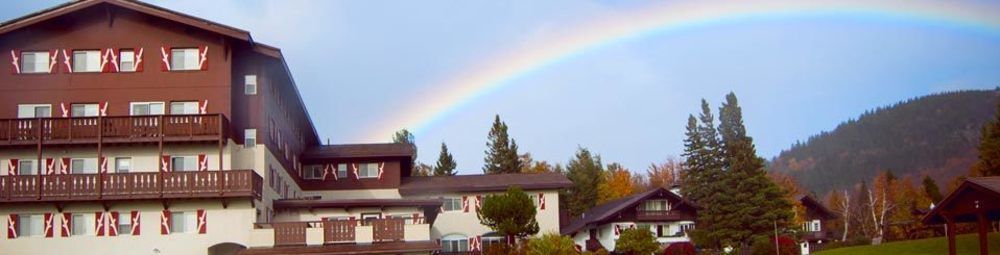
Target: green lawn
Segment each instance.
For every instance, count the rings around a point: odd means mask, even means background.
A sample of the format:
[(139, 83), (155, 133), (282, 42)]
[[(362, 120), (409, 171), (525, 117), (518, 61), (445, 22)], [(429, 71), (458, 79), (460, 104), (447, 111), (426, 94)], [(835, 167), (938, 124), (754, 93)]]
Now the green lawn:
[[(879, 246), (872, 246), (868, 245), (842, 248), (823, 251), (813, 254), (824, 255), (856, 255), (879, 254), (901, 254), (920, 255), (925, 254), (930, 255), (947, 254), (947, 240), (944, 236), (937, 238), (933, 238), (885, 243)], [(978, 238), (977, 234), (967, 234), (963, 235), (959, 235), (956, 240), (958, 254), (967, 254), (972, 255), (979, 254), (978, 247)], [(990, 233), (988, 239), (990, 254), (1000, 254), (1000, 233)]]

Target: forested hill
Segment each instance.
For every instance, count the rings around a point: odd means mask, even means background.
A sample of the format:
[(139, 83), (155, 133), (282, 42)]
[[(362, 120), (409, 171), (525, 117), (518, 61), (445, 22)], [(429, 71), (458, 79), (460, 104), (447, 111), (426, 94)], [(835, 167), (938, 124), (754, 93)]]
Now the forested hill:
[(936, 94), (908, 100), (888, 107), (879, 108), (862, 114), (859, 118), (842, 123), (834, 130), (810, 137), (807, 142), (794, 145), (771, 161), (769, 167), (773, 170), (789, 173), (806, 189), (821, 195), (832, 189), (844, 189), (863, 180), (871, 180), (878, 171), (891, 170), (896, 176), (918, 178), (925, 174), (932, 176), (942, 188), (947, 187), (947, 182), (957, 175), (966, 174), (977, 157), (976, 147), (982, 126), (992, 118), (996, 110), (997, 90), (983, 91), (965, 91)]

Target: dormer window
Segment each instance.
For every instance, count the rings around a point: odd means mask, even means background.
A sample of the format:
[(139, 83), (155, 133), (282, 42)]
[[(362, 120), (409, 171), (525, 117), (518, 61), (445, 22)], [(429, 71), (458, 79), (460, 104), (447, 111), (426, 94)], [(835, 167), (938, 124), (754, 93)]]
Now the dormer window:
[(656, 200), (646, 200), (643, 206), (643, 211), (668, 211), (670, 210), (670, 206), (669, 201), (660, 199)]

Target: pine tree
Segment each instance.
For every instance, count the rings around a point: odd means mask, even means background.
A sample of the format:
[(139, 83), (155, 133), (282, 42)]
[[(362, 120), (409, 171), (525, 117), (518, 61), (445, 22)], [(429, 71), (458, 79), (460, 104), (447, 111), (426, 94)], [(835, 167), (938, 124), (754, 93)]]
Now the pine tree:
[(694, 241), (700, 245), (708, 247), (719, 247), (722, 237), (714, 226), (724, 214), (722, 210), (725, 206), (726, 194), (721, 184), (722, 168), (722, 155), (719, 138), (714, 122), (714, 117), (707, 101), (703, 99), (701, 103), (702, 111), (697, 118), (690, 115), (686, 129), (685, 150), (684, 154), (686, 158), (685, 165), (686, 170), (682, 176), (684, 185), (682, 192), (686, 199), (693, 201), (702, 207), (698, 214), (698, 225), (693, 233)]
[(942, 199), (942, 195), (940, 191), (939, 187), (934, 180), (929, 176), (925, 175), (922, 181), (922, 184), (925, 195), (930, 199), (932, 203), (939, 203)]
[(721, 217), (714, 223), (723, 244), (749, 244), (754, 238), (767, 236), (773, 231), (774, 223), (782, 228), (788, 225), (793, 216), (792, 206), (789, 201), (783, 199), (784, 191), (767, 177), (764, 167), (764, 160), (757, 155), (752, 138), (747, 135), (742, 116), (742, 112), (734, 93), (729, 93), (720, 110), (720, 122), (719, 131), (724, 159), (724, 174), (722, 180), (724, 190), (720, 190), (722, 201), (715, 201), (720, 207)]
[(488, 135), (488, 139), (485, 160), (485, 164), (483, 168), (484, 173), (489, 174), (516, 173), (520, 172), (521, 166), (519, 156), (517, 152), (517, 147), (516, 142), (509, 138), (507, 124), (501, 121), (497, 114), (493, 125)]
[(581, 214), (595, 206), (598, 199), (598, 190), (604, 170), (599, 156), (592, 155), (588, 149), (584, 148), (579, 148), (574, 158), (570, 160), (567, 166), (567, 178), (571, 180), (574, 184), (566, 196), (568, 201), (567, 206), (571, 214), (576, 216)]
[(453, 157), (448, 150), (446, 144), (442, 142), (441, 147), (441, 151), (436, 165), (434, 168), (434, 176), (453, 176), (456, 174), (454, 171), (457, 165)]
[(980, 143), (978, 146), (978, 160), (974, 166), (975, 172), (981, 176), (995, 176), (1000, 175), (1000, 102), (998, 102), (997, 109), (994, 120), (984, 126), (981, 133)]

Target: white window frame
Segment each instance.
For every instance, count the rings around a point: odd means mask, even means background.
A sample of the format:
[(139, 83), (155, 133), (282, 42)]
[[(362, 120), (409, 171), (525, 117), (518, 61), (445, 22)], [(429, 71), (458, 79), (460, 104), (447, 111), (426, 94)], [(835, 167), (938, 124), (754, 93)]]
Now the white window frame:
[[(49, 73), (50, 61), (50, 52), (46, 51), (22, 51), (20, 58), (20, 69), (21, 73), (26, 73), (30, 74), (35, 73)], [(32, 55), (31, 59), (35, 60), (34, 65), (27, 64), (28, 55)]]
[[(70, 158), (70, 170), (72, 174), (97, 174), (97, 158)], [(77, 166), (80, 166), (81, 170), (75, 170)]]
[[(18, 169), (18, 175), (37, 175), (38, 169), (38, 164), (37, 159), (19, 159), (18, 162), (17, 171)], [(30, 164), (30, 167), (25, 167), (26, 163)]]
[(244, 147), (247, 148), (252, 148), (256, 146), (257, 140), (257, 130), (255, 129), (245, 129), (244, 132)]
[[(135, 59), (135, 49), (119, 49), (119, 72), (136, 72)], [(126, 54), (130, 55), (130, 57), (126, 57)]]
[(27, 237), (42, 237), (44, 234), (44, 216), (41, 214), (18, 214), (18, 224), (17, 228), (18, 238)]
[(445, 236), (441, 238), (442, 252), (467, 252), (469, 247), (468, 241), (468, 237), (463, 235), (457, 234), (450, 234)]
[[(171, 156), (170, 163), (171, 171), (178, 172), (198, 171), (198, 160), (197, 156), (183, 155), (179, 155), (177, 156)], [(175, 161), (177, 159), (181, 159), (183, 163), (179, 166)], [(190, 161), (192, 163), (187, 163)]]
[(322, 179), (323, 177), (323, 170), (321, 165), (310, 165), (304, 168), (303, 171), (303, 179), (308, 179), (313, 180)]
[[(52, 104), (18, 104), (18, 118), (24, 119), (25, 118), (47, 118), (52, 116)], [(40, 107), (48, 108), (48, 116), (38, 116), (37, 111)]]
[(462, 200), (461, 198), (453, 197), (446, 197), (444, 198), (443, 199), (442, 210), (445, 212), (450, 212), (459, 211), (463, 210), (462, 205)]
[[(161, 101), (157, 102), (153, 101), (154, 102), (131, 102), (130, 104), (129, 111), (130, 115), (135, 116), (145, 116), (160, 115), (164, 115), (166, 110), (166, 104)], [(141, 115), (136, 113), (136, 107), (141, 105), (145, 105), (149, 111), (149, 114), (143, 114)], [(153, 105), (157, 105), (160, 107), (160, 111), (153, 111)]]
[[(77, 103), (73, 103), (71, 106), (70, 117), (95, 117), (99, 115), (99, 104)], [(82, 108), (82, 114), (77, 114), (78, 108)]]
[[(169, 107), (170, 111), (170, 115), (194, 115), (199, 114), (198, 103), (197, 101), (174, 101), (169, 103)], [(179, 107), (180, 111), (174, 111)]]
[[(116, 173), (128, 173), (132, 171), (132, 158), (130, 157), (117, 157), (116, 156), (115, 161), (114, 169)], [(123, 170), (123, 162), (125, 167)]]
[(244, 94), (247, 95), (257, 95), (258, 91), (258, 79), (257, 75), (245, 75), (244, 78)]
[(118, 235), (131, 235), (132, 229), (131, 214), (127, 211), (123, 213), (119, 213), (117, 221), (118, 227)]
[(91, 73), (102, 72), (101, 59), (102, 57), (101, 50), (73, 50), (72, 55), (72, 68), (73, 73)]
[(671, 210), (671, 206), (669, 200), (663, 199), (651, 199), (643, 202), (643, 207), (641, 208), (645, 211), (667, 211)]
[(358, 177), (361, 178), (377, 178), (378, 176), (378, 167), (379, 163), (362, 163), (358, 164)]
[[(170, 71), (183, 71), (200, 70), (199, 59), (200, 57), (198, 48), (172, 48), (170, 58)], [(180, 62), (177, 61), (178, 56), (182, 58)]]
[(337, 177), (340, 178), (349, 178), (348, 167), (349, 166), (345, 163), (341, 163), (337, 165)]
[(71, 213), (72, 224), (70, 227), (71, 236), (85, 236), (93, 234), (90, 226), (94, 226), (94, 220), (93, 214), (87, 213)]
[(189, 212), (177, 211), (172, 211), (170, 217), (170, 234), (178, 234), (187, 233), (190, 231), (188, 221), (188, 216)]

